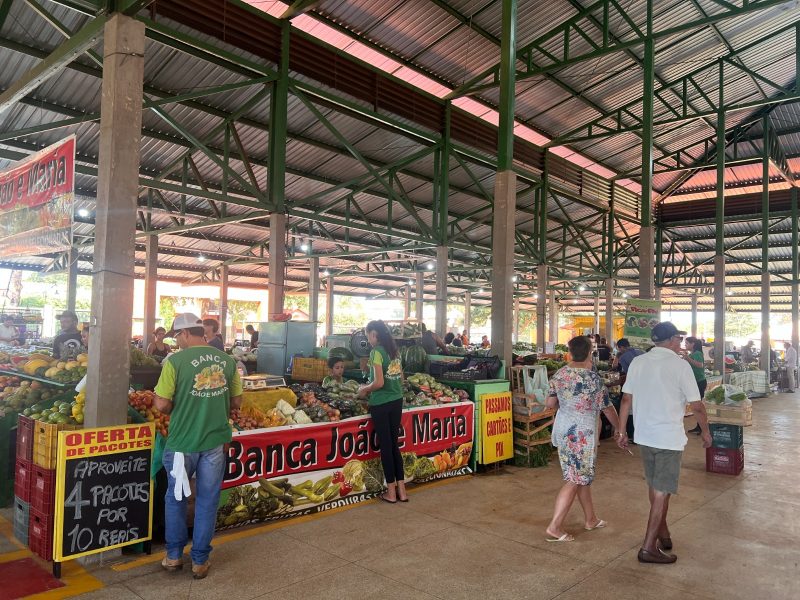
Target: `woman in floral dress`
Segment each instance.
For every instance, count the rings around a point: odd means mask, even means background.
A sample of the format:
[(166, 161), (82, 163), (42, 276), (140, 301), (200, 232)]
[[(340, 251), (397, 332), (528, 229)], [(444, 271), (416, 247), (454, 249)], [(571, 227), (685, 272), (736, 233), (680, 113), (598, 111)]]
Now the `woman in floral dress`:
[(556, 542), (573, 541), (574, 537), (563, 530), (563, 523), (577, 495), (585, 516), (585, 529), (589, 531), (603, 527), (607, 524), (595, 515), (591, 494), (591, 484), (594, 478), (594, 466), (596, 450), (596, 432), (599, 412), (603, 412), (613, 426), (616, 433), (619, 429), (619, 422), (616, 410), (610, 402), (606, 388), (597, 373), (592, 371), (591, 342), (586, 336), (577, 336), (568, 343), (572, 361), (555, 373), (550, 382), (550, 391), (546, 402), (548, 408), (558, 408), (552, 432), (552, 444), (556, 446), (565, 482), (556, 499), (554, 515), (546, 530), (547, 541)]

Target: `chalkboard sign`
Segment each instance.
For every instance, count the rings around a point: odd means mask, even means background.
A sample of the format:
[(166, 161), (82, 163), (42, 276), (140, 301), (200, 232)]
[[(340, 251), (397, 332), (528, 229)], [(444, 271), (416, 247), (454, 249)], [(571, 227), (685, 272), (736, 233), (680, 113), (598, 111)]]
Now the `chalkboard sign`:
[(154, 425), (147, 423), (59, 432), (59, 440), (54, 538), (54, 559), (55, 563), (152, 539), (153, 490), (150, 476), (154, 438)]

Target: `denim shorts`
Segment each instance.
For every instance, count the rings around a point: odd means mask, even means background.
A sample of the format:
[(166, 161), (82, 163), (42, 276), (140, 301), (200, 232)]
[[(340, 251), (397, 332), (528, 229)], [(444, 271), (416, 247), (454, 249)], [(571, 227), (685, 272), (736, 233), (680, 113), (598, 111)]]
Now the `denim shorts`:
[(683, 451), (660, 449), (647, 446), (639, 445), (646, 479), (649, 486), (662, 493), (673, 494), (677, 493)]

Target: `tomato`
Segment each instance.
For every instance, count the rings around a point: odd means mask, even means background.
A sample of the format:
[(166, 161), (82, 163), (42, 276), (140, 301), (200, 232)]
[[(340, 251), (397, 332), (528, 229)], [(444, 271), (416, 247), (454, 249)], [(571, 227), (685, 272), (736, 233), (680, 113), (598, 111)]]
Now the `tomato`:
[(341, 482), (339, 490), (340, 496), (344, 497), (352, 491), (352, 485), (346, 482)]
[(332, 483), (337, 484), (343, 483), (345, 481), (343, 475), (341, 471), (337, 471), (333, 473), (332, 479)]

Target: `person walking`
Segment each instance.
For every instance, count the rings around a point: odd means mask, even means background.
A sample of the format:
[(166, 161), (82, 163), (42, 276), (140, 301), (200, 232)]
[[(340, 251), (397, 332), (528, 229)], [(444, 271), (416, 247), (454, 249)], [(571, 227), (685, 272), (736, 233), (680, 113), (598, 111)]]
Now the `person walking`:
[(202, 320), (205, 338), (208, 344), (213, 347), (224, 352), (224, 342), (222, 337), (219, 333), (219, 322), (215, 319), (207, 318)]
[(365, 329), (369, 342), (372, 347), (369, 358), (369, 383), (360, 388), (358, 394), (360, 398), (368, 398), (370, 412), (380, 448), (381, 461), (388, 490), (379, 496), (381, 500), (393, 504), (398, 501), (407, 503), (408, 499), (404, 483), (405, 479), (399, 441), (403, 399), (402, 380), (403, 371), (397, 347), (386, 324), (381, 320), (369, 322)]
[(596, 451), (596, 426), (599, 413), (603, 412), (616, 431), (620, 431), (617, 411), (610, 402), (607, 390), (597, 373), (592, 370), (592, 341), (583, 335), (571, 339), (568, 345), (572, 361), (556, 372), (550, 382), (550, 391), (546, 401), (547, 408), (558, 408), (552, 431), (551, 443), (557, 447), (564, 483), (557, 496), (553, 516), (546, 530), (547, 542), (564, 542), (573, 541), (575, 537), (563, 530), (563, 522), (577, 496), (583, 510), (585, 530), (590, 531), (605, 527), (607, 523), (595, 514), (590, 486), (594, 480)]
[(168, 485), (165, 502), (166, 555), (161, 564), (167, 571), (176, 571), (183, 568), (183, 550), (188, 542), (187, 521), (187, 496), (191, 494), (189, 481), (193, 474), (196, 478), (196, 498), (191, 556), (193, 577), (200, 580), (206, 577), (210, 567), (209, 558), (225, 465), (224, 445), (232, 440), (232, 432), (228, 421), (231, 409), (241, 407), (242, 382), (233, 358), (206, 343), (202, 321), (195, 314), (183, 313), (175, 317), (170, 335), (176, 339), (181, 351), (164, 359), (161, 375), (155, 389), (155, 406), (162, 412), (170, 415), (170, 426), (162, 461), (168, 475)]
[[(691, 337), (686, 339), (688, 353), (683, 357), (690, 365), (696, 382), (701, 400), (704, 397), (707, 383), (705, 372), (705, 365), (702, 340)], [(699, 423), (692, 429), (688, 431), (694, 434), (700, 435), (702, 432)]]
[(631, 362), (638, 356), (644, 354), (643, 351), (637, 348), (632, 348), (628, 339), (626, 338), (622, 338), (617, 341), (617, 355), (612, 364), (612, 370), (619, 370), (623, 375), (627, 375)]
[[(623, 393), (619, 415), (620, 421), (625, 422), (632, 407), (635, 429), (635, 441), (640, 449), (650, 500), (650, 511), (644, 540), (638, 554), (638, 562), (666, 564), (676, 562), (677, 556), (668, 552), (673, 546), (667, 523), (670, 496), (677, 493), (682, 454), (687, 441), (683, 423), (686, 405), (690, 404), (700, 426), (703, 448), (709, 448), (712, 442), (705, 407), (701, 401), (698, 387), (689, 364), (678, 355), (685, 332), (679, 331), (672, 322), (661, 322), (651, 330), (651, 339), (655, 344), (654, 348), (631, 363), (626, 381), (622, 389)], [(627, 450), (629, 441), (625, 432), (619, 431), (615, 436), (620, 447)]]

